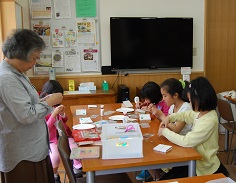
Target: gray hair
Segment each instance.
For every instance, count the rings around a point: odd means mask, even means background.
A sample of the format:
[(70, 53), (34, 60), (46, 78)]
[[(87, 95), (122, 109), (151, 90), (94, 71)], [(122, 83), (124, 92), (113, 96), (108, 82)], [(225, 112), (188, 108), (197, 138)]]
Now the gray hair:
[(30, 55), (35, 51), (42, 51), (44, 50), (46, 46), (45, 43), (41, 37), (36, 33), (31, 30), (27, 29), (16, 29), (8, 36), (2, 46), (2, 50), (4, 55), (9, 59), (13, 59), (15, 58), (23, 61), (30, 62)]

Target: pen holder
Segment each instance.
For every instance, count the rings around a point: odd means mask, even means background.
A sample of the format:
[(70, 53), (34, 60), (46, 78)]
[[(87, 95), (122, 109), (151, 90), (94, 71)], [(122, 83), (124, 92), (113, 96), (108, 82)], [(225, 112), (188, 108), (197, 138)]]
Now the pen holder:
[(102, 90), (106, 91), (110, 89), (109, 88), (108, 83), (104, 80), (102, 84)]

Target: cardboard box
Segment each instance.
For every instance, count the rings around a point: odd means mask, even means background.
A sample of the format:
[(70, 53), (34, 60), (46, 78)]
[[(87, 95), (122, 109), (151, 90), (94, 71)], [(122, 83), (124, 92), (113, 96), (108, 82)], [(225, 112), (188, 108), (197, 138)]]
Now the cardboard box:
[(139, 158), (143, 157), (143, 137), (138, 123), (116, 123), (114, 124), (104, 124), (102, 127), (102, 133), (101, 137), (102, 145), (102, 159), (112, 159), (133, 158)]

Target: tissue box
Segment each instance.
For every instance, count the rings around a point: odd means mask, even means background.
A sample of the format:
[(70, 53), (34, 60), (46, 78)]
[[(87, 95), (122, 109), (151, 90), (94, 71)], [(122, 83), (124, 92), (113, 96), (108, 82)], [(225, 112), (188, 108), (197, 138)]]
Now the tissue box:
[(94, 90), (96, 90), (96, 86), (80, 86), (79, 85), (78, 90), (81, 91)]
[(102, 127), (102, 133), (101, 137), (102, 145), (102, 159), (111, 159), (132, 158), (139, 158), (143, 157), (143, 137), (138, 123), (116, 123), (114, 124), (104, 124)]

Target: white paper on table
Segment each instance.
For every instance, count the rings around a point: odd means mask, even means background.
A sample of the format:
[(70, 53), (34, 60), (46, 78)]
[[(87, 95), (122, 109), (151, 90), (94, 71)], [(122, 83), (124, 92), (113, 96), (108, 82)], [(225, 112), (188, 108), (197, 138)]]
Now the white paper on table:
[(208, 181), (205, 183), (234, 183), (236, 182), (231, 179), (232, 178), (227, 177), (226, 178), (222, 178)]
[(123, 101), (123, 104), (124, 106), (130, 108), (128, 107), (133, 107), (132, 103), (128, 100), (127, 101)]
[(142, 120), (151, 120), (150, 114), (139, 114), (139, 119)]
[(157, 146), (153, 148), (153, 150), (166, 153), (167, 152), (171, 150), (172, 148), (172, 146), (168, 145), (161, 144), (157, 145)]
[(86, 109), (76, 109), (76, 115), (86, 115)]
[(92, 119), (90, 117), (87, 117), (83, 118), (79, 118), (80, 123), (83, 124), (89, 123), (93, 123)]

